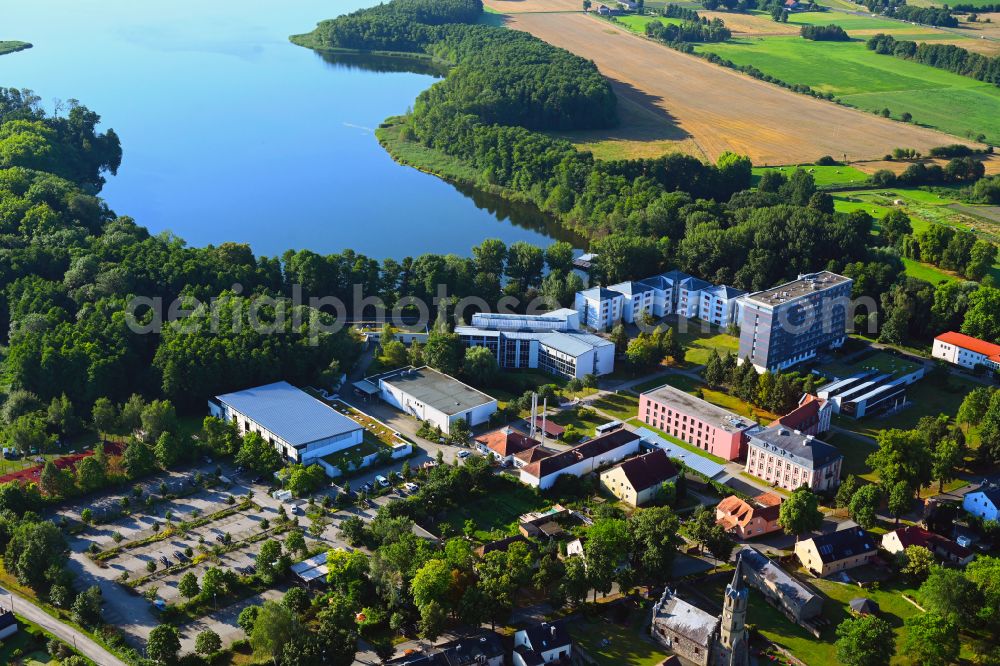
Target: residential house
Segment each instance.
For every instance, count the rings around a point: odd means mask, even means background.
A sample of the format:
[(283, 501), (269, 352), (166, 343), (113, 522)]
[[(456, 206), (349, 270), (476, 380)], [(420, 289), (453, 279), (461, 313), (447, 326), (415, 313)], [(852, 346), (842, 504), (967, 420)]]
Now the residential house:
[(492, 631), (485, 631), (480, 633), (415, 651), (384, 662), (388, 666), (504, 666), (506, 653), (501, 636)]
[(937, 336), (934, 340), (932, 350), (932, 356), (946, 361), (952, 364), (971, 369), (981, 366), (995, 371), (1000, 370), (1000, 345), (995, 344), (960, 333), (951, 331)]
[(805, 435), (820, 435), (830, 429), (833, 406), (831, 402), (807, 393), (801, 397), (798, 405), (794, 410), (772, 422), (769, 426), (783, 426), (794, 431), (798, 431)]
[(664, 386), (644, 392), (640, 396), (638, 411), (639, 420), (672, 436), (726, 460), (733, 460), (742, 456), (750, 433), (760, 428), (754, 421), (737, 415), (670, 385)]
[(540, 445), (541, 443), (508, 426), (475, 437), (476, 446), (478, 450), (503, 464), (513, 464), (514, 456)]
[(600, 473), (599, 478), (601, 486), (619, 499), (634, 507), (638, 507), (655, 499), (659, 493), (663, 483), (675, 481), (678, 476), (678, 471), (662, 449), (657, 449), (651, 452), (629, 459)]
[(963, 496), (963, 510), (982, 519), (995, 521), (1000, 520), (1000, 487), (989, 485), (985, 485)]
[(974, 559), (974, 552), (950, 539), (917, 526), (913, 525), (899, 528), (883, 535), (881, 542), (882, 548), (891, 554), (903, 553), (908, 546), (921, 546), (928, 549), (938, 558), (946, 563), (961, 566), (965, 566)]
[(527, 545), (530, 550), (536, 550), (536, 545), (522, 534), (518, 534), (501, 539), (489, 542), (475, 549), (476, 554), (481, 558), (491, 552), (507, 552), (511, 545), (518, 543), (523, 543)]
[(640, 436), (628, 430), (620, 429), (591, 439), (573, 448), (536, 461), (521, 467), (519, 471), (521, 482), (543, 490), (550, 488), (560, 476), (567, 474), (580, 477), (593, 472), (604, 466), (617, 462), (638, 452)]
[(541, 666), (542, 664), (569, 663), (572, 655), (573, 647), (573, 642), (564, 622), (543, 622), (518, 631), (514, 634), (514, 649), (512, 657), (513, 666)]
[(823, 605), (823, 598), (806, 585), (788, 573), (776, 563), (751, 546), (744, 546), (738, 553), (738, 557), (742, 562), (747, 583), (762, 593), (769, 602), (780, 610), (792, 621), (812, 629), (809, 621), (820, 616)]
[(748, 502), (734, 495), (724, 498), (716, 507), (716, 522), (736, 538), (743, 540), (761, 536), (781, 529), (778, 523), (779, 510), (782, 499), (779, 495), (772, 493), (763, 493)]
[(555, 455), (558, 452), (543, 446), (537, 446), (531, 449), (514, 454), (513, 459), (514, 467), (518, 469), (526, 466), (541, 460)]
[(843, 457), (837, 448), (814, 437), (782, 426), (773, 426), (753, 433), (750, 437), (745, 472), (775, 486), (791, 491), (803, 485), (816, 492), (832, 490), (840, 485), (840, 473)]
[(4, 640), (19, 631), (19, 624), (13, 612), (9, 610), (0, 608), (0, 640)]
[(846, 570), (870, 563), (877, 557), (877, 550), (874, 542), (866, 531), (858, 527), (853, 527), (799, 541), (795, 545), (794, 552), (804, 567), (818, 577), (824, 577), (832, 573)]

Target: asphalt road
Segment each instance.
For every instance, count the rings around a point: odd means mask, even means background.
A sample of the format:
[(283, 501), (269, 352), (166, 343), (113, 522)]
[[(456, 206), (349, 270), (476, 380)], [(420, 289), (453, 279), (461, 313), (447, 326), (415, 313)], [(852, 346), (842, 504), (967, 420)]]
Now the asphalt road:
[(74, 648), (79, 652), (101, 666), (128, 666), (125, 662), (117, 658), (80, 631), (58, 620), (33, 604), (28, 600), (0, 586), (0, 602), (3, 606), (11, 608), (15, 613), (36, 624)]

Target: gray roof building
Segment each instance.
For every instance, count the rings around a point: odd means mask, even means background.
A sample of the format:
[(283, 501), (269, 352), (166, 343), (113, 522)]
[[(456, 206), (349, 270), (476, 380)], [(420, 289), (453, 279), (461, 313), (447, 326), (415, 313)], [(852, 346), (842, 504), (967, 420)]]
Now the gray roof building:
[(264, 428), (292, 446), (298, 448), (320, 441), (362, 429), (361, 425), (305, 392), (283, 381), (218, 396), (215, 400)]
[(379, 381), (383, 384), (398, 388), (406, 394), (426, 405), (448, 415), (458, 414), (495, 401), (492, 397), (462, 382), (429, 367), (423, 367), (418, 369), (408, 368), (390, 375), (381, 377)]
[(663, 404), (668, 404), (688, 415), (693, 416), (704, 422), (728, 432), (744, 431), (755, 427), (756, 423), (670, 385), (666, 384), (658, 388), (646, 391), (642, 395)]
[(824, 468), (843, 457), (837, 448), (818, 439), (811, 435), (806, 435), (783, 426), (777, 425), (750, 434), (750, 445), (758, 447), (773, 455), (780, 456), (808, 469), (816, 470)]

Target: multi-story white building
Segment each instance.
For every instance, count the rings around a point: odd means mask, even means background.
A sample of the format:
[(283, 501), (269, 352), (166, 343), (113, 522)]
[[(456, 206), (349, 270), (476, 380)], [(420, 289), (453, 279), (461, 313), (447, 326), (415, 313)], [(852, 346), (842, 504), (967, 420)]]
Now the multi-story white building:
[(602, 287), (593, 287), (576, 293), (574, 307), (579, 314), (581, 323), (595, 330), (606, 330), (622, 319), (625, 298), (621, 293)]
[(957, 332), (947, 332), (935, 337), (932, 349), (932, 356), (956, 365), (970, 369), (983, 366), (996, 370), (1000, 370), (1000, 346)]
[(834, 489), (840, 485), (840, 473), (843, 457), (836, 448), (812, 436), (781, 426), (774, 426), (750, 434), (747, 459), (745, 469), (747, 473), (775, 486), (791, 491), (803, 485), (816, 492)]
[(575, 308), (579, 314), (581, 323), (596, 329), (607, 329), (619, 322), (634, 323), (643, 312), (657, 318), (673, 313), (686, 318), (700, 318), (722, 328), (738, 320), (739, 299), (745, 292), (726, 286), (714, 286), (709, 283), (679, 271), (671, 271), (637, 281), (624, 282), (606, 287), (595, 287), (576, 293)]
[(454, 329), (467, 347), (481, 346), (489, 348), (496, 355), (499, 367), (506, 369), (540, 369), (548, 373), (569, 378), (583, 379), (587, 374), (604, 375), (614, 371), (615, 347), (612, 342), (593, 334), (576, 331), (505, 331), (489, 330), (472, 326), (459, 326)]
[(497, 313), (476, 313), (472, 315), (471, 322), (472, 327), (498, 331), (539, 331), (543, 332), (566, 331), (578, 331), (580, 327), (580, 317), (578, 311), (568, 308), (563, 308), (536, 315)]
[(623, 295), (621, 320), (627, 323), (633, 323), (640, 318), (643, 313), (652, 315), (655, 296), (653, 287), (640, 282), (633, 282), (629, 281), (611, 285), (607, 290)]
[(706, 288), (700, 292), (700, 298), (698, 318), (725, 329), (731, 324), (738, 322), (739, 306), (739, 298), (748, 292), (727, 286), (722, 285)]

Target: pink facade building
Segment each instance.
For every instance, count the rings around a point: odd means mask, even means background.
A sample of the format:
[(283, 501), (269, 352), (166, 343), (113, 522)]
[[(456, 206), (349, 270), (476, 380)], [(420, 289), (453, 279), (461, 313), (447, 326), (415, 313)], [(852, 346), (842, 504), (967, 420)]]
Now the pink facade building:
[(745, 452), (750, 430), (760, 428), (757, 424), (750, 420), (732, 413), (669, 385), (665, 385), (640, 395), (638, 420), (680, 440), (727, 460), (734, 460), (743, 456)]

